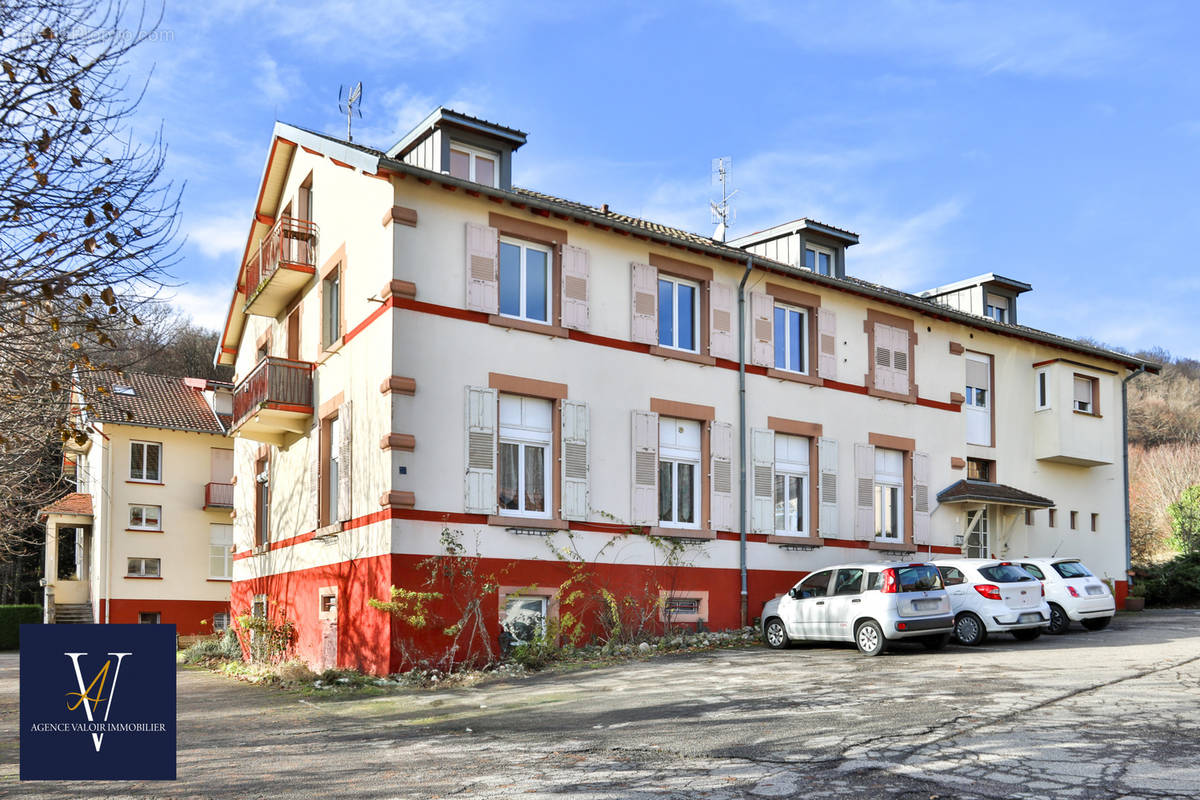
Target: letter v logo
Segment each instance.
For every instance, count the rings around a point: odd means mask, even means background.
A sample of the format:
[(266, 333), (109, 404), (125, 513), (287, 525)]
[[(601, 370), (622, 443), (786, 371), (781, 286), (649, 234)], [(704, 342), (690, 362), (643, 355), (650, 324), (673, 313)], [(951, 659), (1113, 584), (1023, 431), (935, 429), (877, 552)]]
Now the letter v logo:
[[(112, 661), (106, 661), (91, 682), (85, 688), (83, 675), (79, 662), (80, 655), (85, 657), (88, 653), (63, 653), (72, 661), (79, 691), (67, 693), (68, 698), (77, 696), (78, 700), (73, 704), (68, 703), (68, 710), (72, 711), (82, 705), (89, 722), (95, 722), (95, 707), (101, 702), (106, 702), (103, 720), (108, 720), (116, 690), (120, 667), (124, 657), (132, 654), (128, 652), (114, 653), (107, 654), (117, 658), (117, 664), (112, 676), (112, 683), (107, 697), (102, 696)], [(100, 751), (104, 733), (91, 733), (96, 752)]]

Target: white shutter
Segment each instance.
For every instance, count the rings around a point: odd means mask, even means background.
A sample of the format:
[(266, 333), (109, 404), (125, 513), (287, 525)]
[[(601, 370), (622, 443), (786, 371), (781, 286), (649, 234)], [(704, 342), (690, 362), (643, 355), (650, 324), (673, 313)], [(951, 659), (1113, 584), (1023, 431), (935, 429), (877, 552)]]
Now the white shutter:
[(589, 409), (587, 403), (563, 399), (561, 403), (561, 444), (562, 448), (561, 517), (568, 520), (586, 520), (589, 513)]
[(736, 343), (732, 328), (734, 312), (734, 290), (728, 285), (714, 280), (708, 283), (710, 304), (710, 331), (709, 354), (714, 357), (730, 360), (737, 360)]
[(313, 531), (321, 526), (320, 507), (321, 466), (320, 449), (320, 420), (315, 420), (311, 429), (309, 440), (311, 471), (310, 481), (311, 497), (311, 516)]
[(872, 540), (875, 536), (874, 489), (875, 459), (875, 447), (868, 444), (855, 444), (855, 523), (854, 538)]
[(338, 447), (338, 510), (331, 509), (331, 519), (335, 518), (342, 523), (353, 518), (352, 449), (352, 427), (351, 403), (347, 401), (340, 406), (338, 413), (340, 433), (340, 442), (330, 442), (330, 447)]
[(499, 282), (498, 277), (498, 232), (496, 228), (472, 223), (466, 223), (466, 305), (468, 309), (494, 314), (498, 313)]
[(874, 327), (873, 343), (874, 351), (872, 356), (874, 360), (874, 389), (881, 391), (891, 391), (894, 384), (892, 365), (890, 326), (876, 323)]
[(909, 332), (899, 328), (892, 328), (891, 337), (892, 341), (893, 391), (899, 394), (906, 395), (910, 393), (911, 385), (911, 370), (912, 366), (909, 362)]
[(930, 456), (926, 453), (915, 451), (912, 455), (913, 463), (912, 471), (913, 479), (913, 543), (919, 545), (930, 545), (931, 533), (931, 517), (933, 500), (930, 495)]
[(733, 444), (732, 439), (733, 428), (731, 424), (723, 422), (712, 422), (710, 426), (710, 502), (711, 516), (710, 525), (713, 530), (730, 530), (734, 528), (732, 473)]
[(631, 312), (631, 337), (633, 341), (653, 345), (658, 343), (657, 298), (658, 286), (657, 269), (651, 265), (639, 263), (631, 263), (631, 272), (632, 303)]
[(497, 431), (496, 418), (498, 394), (494, 389), (479, 387), (466, 387), (465, 510), (469, 513), (495, 514), (496, 509), (496, 475)]
[(837, 537), (839, 532), (838, 495), (839, 489), (838, 485), (839, 473), (838, 463), (839, 453), (838, 442), (830, 438), (820, 438), (818, 442), (819, 476), (819, 514), (817, 535), (823, 537)]
[(818, 312), (818, 374), (823, 378), (833, 380), (837, 378), (836, 315), (832, 310), (821, 308)]
[(752, 505), (752, 528), (756, 533), (774, 533), (774, 469), (775, 453), (774, 434), (773, 430), (754, 428), (752, 432), (752, 468), (751, 479)]
[(631, 523), (637, 525), (655, 525), (658, 520), (658, 458), (659, 426), (658, 413), (634, 410), (632, 414), (632, 478)]
[(751, 362), (756, 365), (770, 367), (774, 367), (773, 318), (774, 303), (771, 296), (761, 292), (751, 292)]
[(563, 243), (561, 247), (561, 308), (562, 327), (587, 331), (590, 327), (589, 296), (590, 255), (588, 250)]

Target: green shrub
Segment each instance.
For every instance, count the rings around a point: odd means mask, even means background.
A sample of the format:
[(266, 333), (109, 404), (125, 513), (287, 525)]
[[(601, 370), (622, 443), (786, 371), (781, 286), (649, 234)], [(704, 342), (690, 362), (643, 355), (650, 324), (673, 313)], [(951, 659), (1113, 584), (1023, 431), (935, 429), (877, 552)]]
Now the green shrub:
[(1150, 568), (1146, 577), (1141, 580), (1142, 590), (1148, 606), (1167, 606), (1194, 605), (1200, 602), (1200, 552), (1179, 555), (1171, 561)]
[(19, 646), (19, 626), (24, 623), (38, 624), (42, 622), (43, 614), (41, 605), (5, 605), (0, 607), (0, 650), (16, 650)]
[(221, 637), (207, 639), (197, 642), (186, 649), (183, 656), (185, 663), (192, 664), (201, 664), (219, 660), (232, 661), (242, 661), (242, 651), (235, 634), (230, 627)]

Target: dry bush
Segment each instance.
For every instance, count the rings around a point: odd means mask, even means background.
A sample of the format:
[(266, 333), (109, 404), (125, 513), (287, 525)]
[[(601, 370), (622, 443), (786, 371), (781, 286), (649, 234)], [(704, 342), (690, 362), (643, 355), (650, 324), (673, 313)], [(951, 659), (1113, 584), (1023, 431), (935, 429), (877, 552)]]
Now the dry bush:
[(1131, 445), (1129, 449), (1130, 469), (1131, 535), (1132, 561), (1139, 564), (1157, 563), (1170, 559), (1175, 553), (1169, 542), (1172, 536), (1171, 522), (1167, 507), (1179, 499), (1185, 489), (1200, 483), (1200, 444), (1172, 444), (1150, 447)]

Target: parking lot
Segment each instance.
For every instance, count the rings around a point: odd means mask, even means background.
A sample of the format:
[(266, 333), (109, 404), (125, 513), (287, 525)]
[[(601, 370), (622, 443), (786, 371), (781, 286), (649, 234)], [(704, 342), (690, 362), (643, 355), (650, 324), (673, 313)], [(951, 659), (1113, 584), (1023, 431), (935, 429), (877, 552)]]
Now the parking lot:
[(978, 649), (953, 645), (939, 653), (901, 646), (878, 658), (862, 658), (851, 645), (803, 646), (778, 652), (759, 647), (662, 658), (601, 669), (542, 675), (462, 690), (423, 691), (356, 701), (305, 699), (197, 671), (179, 672), (179, 780), (173, 784), (19, 784), (18, 779), (16, 654), (0, 655), (0, 719), (4, 726), (0, 791), (11, 796), (63, 797), (672, 798), (802, 797), (807, 798), (1193, 798), (1200, 795), (1200, 611), (1159, 611), (1119, 617), (1109, 629), (1021, 643), (999, 636)]

